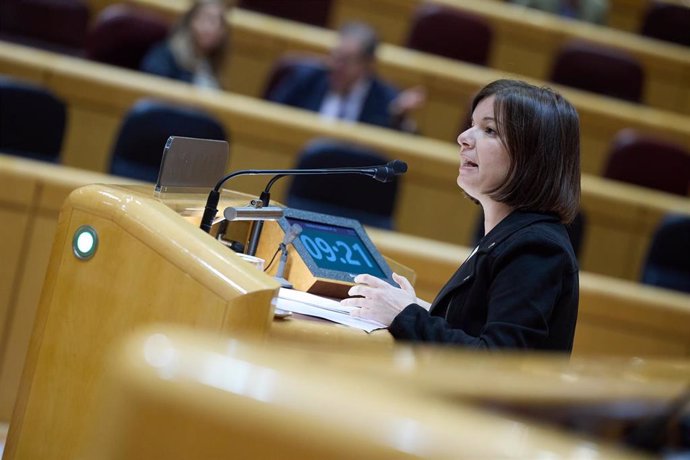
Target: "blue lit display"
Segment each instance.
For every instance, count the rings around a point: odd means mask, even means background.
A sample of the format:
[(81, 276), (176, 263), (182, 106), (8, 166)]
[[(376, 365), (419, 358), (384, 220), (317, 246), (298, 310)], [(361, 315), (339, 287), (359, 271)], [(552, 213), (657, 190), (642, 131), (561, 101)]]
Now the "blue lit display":
[(335, 225), (308, 221), (292, 218), (286, 218), (290, 225), (298, 224), (303, 228), (299, 238), (311, 257), (319, 268), (355, 274), (366, 273), (386, 280), (387, 277), (360, 237), (354, 229)]

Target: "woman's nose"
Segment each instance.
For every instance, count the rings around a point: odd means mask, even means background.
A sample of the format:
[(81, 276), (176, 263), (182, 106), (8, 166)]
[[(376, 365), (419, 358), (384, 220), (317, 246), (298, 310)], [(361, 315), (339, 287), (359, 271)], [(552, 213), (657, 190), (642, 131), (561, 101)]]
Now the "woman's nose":
[(469, 128), (458, 135), (457, 142), (460, 146), (465, 147), (471, 147), (472, 137), (471, 135), (472, 127), (471, 127)]

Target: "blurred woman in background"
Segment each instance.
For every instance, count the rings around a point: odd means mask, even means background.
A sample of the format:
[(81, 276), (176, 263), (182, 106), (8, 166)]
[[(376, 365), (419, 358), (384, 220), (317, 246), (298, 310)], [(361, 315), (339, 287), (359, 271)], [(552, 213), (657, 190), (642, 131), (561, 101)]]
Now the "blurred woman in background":
[(168, 38), (163, 42), (153, 47), (142, 60), (141, 70), (153, 74), (187, 82), (204, 87), (221, 88), (218, 77), (227, 46), (229, 32), (226, 19), (227, 6), (220, 0), (197, 0), (176, 25)]

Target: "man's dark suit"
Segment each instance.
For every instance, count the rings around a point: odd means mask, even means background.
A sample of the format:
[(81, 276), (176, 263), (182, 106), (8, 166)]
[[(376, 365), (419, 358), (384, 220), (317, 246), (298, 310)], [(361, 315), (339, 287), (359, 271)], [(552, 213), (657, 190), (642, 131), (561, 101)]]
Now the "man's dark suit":
[[(322, 103), (328, 92), (329, 86), (327, 69), (321, 67), (307, 66), (298, 66), (269, 94), (268, 99), (272, 101), (317, 112), (319, 111)], [(391, 102), (398, 94), (397, 90), (378, 79), (374, 77), (362, 107), (358, 122), (366, 123), (396, 129), (395, 122), (389, 114), (389, 106)]]
[(578, 307), (578, 271), (577, 262), (565, 228), (554, 215), (515, 211), (502, 221), (480, 241), (477, 251), (458, 270), (443, 288), (434, 301), (429, 312), (415, 304), (409, 305), (394, 320), (388, 329), (396, 339), (456, 344), (477, 348), (520, 348), (570, 352), (572, 348)]

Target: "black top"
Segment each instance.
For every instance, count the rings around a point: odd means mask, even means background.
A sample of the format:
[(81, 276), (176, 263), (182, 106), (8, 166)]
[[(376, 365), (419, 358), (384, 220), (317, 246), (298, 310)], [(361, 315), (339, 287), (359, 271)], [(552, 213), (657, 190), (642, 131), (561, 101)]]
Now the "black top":
[(554, 215), (516, 211), (505, 218), (481, 240), (475, 253), (465, 261), (439, 293), (428, 312), (417, 304), (408, 305), (394, 320), (388, 329), (396, 339), (454, 344), (477, 348), (520, 348), (571, 352), (577, 316), (579, 289), (577, 262), (565, 228)]
[(192, 83), (194, 78), (194, 74), (180, 65), (175, 58), (173, 53), (169, 45), (168, 41), (164, 41), (155, 46), (146, 54), (141, 63), (140, 70), (148, 73), (190, 83)]

